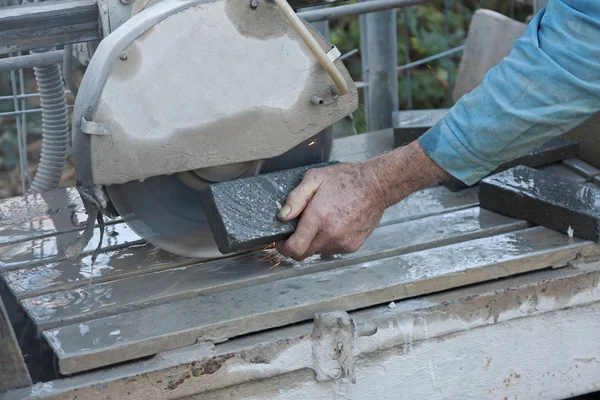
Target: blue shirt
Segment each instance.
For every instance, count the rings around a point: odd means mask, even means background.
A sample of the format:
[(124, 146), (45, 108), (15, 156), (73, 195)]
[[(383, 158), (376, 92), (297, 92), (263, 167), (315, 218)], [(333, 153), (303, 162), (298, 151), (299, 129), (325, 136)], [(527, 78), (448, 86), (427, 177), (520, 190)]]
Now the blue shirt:
[(480, 86), (464, 96), (452, 107), (447, 116), (422, 136), (419, 140), (421, 147), (441, 168), (468, 185), (474, 184), (503, 163), (520, 156), (552, 138), (567, 132), (600, 111), (600, 0), (549, 0), (547, 6), (538, 13), (530, 23), (524, 36), (518, 40), (510, 54), (488, 72)]

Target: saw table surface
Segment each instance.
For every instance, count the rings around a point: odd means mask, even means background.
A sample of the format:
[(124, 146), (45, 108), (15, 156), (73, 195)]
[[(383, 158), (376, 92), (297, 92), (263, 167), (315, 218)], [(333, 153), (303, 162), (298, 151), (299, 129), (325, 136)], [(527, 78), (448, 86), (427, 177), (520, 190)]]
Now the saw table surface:
[[(480, 209), (478, 205), (477, 186), (456, 193), (438, 185), (416, 193), (386, 211), (380, 225), (358, 252), (326, 258), (313, 257), (301, 263), (282, 258), (269, 249), (206, 262), (172, 255), (159, 250), (143, 241), (118, 218), (108, 222), (101, 251), (95, 264), (91, 265), (91, 254), (100, 240), (98, 230), (82, 256), (73, 260), (66, 259), (64, 248), (75, 240), (83, 228), (79, 221), (85, 221), (79, 196), (73, 189), (5, 200), (0, 203), (0, 275), (10, 298), (26, 312), (26, 317), (54, 352), (60, 373), (67, 375), (134, 360), (205, 341), (216, 343), (248, 334), (313, 319), (315, 313), (333, 310), (350, 311), (551, 267), (563, 266), (579, 257), (600, 255), (600, 247), (594, 243)], [(332, 159), (343, 161), (361, 161), (393, 148), (393, 132), (389, 130), (335, 140)], [(594, 175), (557, 164), (544, 169), (581, 182), (592, 182)]]

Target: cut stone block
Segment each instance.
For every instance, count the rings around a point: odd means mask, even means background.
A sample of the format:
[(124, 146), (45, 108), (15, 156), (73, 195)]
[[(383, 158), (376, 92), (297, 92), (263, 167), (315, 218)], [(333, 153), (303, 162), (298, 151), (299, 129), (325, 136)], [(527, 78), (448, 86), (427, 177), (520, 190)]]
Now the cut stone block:
[(302, 180), (307, 169), (323, 167), (337, 162), (329, 162), (310, 166), (300, 167), (256, 176), (212, 184), (200, 196), (200, 201), (206, 213), (208, 222), (219, 250), (224, 254), (257, 248), (289, 237), (294, 231), (298, 221), (283, 222), (278, 219), (277, 214), (279, 210), (285, 203), (287, 196)]
[(507, 216), (528, 221), (554, 230), (581, 238), (598, 242), (600, 237), (600, 189), (582, 184), (578, 184), (570, 180), (545, 172), (522, 166), (514, 168), (493, 176), (488, 177), (481, 181), (479, 191), (480, 207)]
[(436, 124), (448, 113), (449, 109), (434, 109), (430, 110), (421, 110), (397, 111), (393, 113), (394, 141), (394, 147), (404, 146), (417, 139), (428, 130)]
[[(549, 141), (542, 146), (522, 156), (501, 165), (494, 171), (490, 175), (498, 173), (520, 165), (536, 168), (564, 160), (570, 158), (576, 157), (579, 152), (579, 146), (577, 142), (558, 137)], [(462, 182), (454, 178), (445, 182), (444, 186), (453, 191), (462, 190), (469, 187)]]
[(596, 176), (600, 175), (600, 170), (597, 168), (589, 164), (582, 160), (576, 158), (572, 158), (563, 161), (562, 164), (569, 169), (574, 172), (582, 176), (588, 180), (592, 180)]

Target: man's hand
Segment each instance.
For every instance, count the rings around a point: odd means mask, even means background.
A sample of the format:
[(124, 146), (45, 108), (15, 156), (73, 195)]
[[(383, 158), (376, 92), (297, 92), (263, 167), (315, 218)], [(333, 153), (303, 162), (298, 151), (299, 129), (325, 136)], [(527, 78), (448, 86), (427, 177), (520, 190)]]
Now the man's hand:
[(294, 189), (287, 198), (286, 204), (280, 211), (279, 217), (285, 221), (291, 220), (303, 213), (294, 234), (285, 243), (278, 245), (278, 251), (297, 260), (301, 260), (316, 253), (325, 254), (336, 254), (356, 251), (377, 226), (387, 206), (377, 175), (370, 164), (343, 163), (307, 171), (301, 184)]
[(386, 208), (398, 202), (413, 192), (441, 180), (447, 176), (423, 151), (417, 142), (414, 142), (403, 148), (363, 163), (344, 163), (307, 171), (302, 182), (289, 195), (279, 214), (280, 219), (288, 221), (301, 216), (294, 234), (287, 241), (277, 244), (278, 251), (297, 260), (302, 260), (314, 254), (332, 254), (353, 252), (359, 249), (365, 240), (377, 226)]

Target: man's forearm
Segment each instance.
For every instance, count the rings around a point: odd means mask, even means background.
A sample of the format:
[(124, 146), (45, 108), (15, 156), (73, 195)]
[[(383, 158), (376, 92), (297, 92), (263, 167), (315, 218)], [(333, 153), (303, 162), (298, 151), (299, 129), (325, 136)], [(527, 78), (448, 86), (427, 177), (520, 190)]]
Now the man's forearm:
[(421, 146), (434, 162), (455, 177), (468, 184), (473, 184), (503, 163), (519, 156), (580, 124), (600, 110), (600, 1), (584, 0), (550, 0), (547, 7), (532, 20), (525, 35), (516, 44), (510, 55), (488, 73), (481, 85), (458, 101), (445, 118), (419, 139)]
[(366, 166), (373, 169), (374, 174), (378, 179), (378, 186), (386, 203), (385, 206), (388, 207), (397, 203), (412, 193), (416, 191), (440, 182), (450, 177), (446, 172), (433, 162), (429, 156), (425, 153), (417, 141), (416, 141), (404, 147), (370, 160), (365, 163)]

